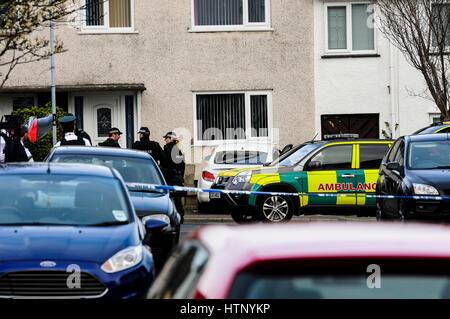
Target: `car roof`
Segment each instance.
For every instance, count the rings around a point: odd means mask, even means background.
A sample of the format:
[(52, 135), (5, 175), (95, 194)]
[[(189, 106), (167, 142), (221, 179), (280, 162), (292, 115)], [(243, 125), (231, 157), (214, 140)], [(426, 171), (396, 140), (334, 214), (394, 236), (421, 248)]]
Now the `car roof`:
[(46, 174), (61, 175), (85, 175), (111, 178), (115, 178), (116, 176), (110, 168), (103, 166), (89, 164), (67, 163), (16, 163), (0, 164), (0, 175), (42, 175)]
[(406, 138), (407, 140), (412, 142), (421, 141), (438, 141), (449, 140), (450, 138), (450, 137), (449, 133), (442, 133), (438, 134), (423, 134), (406, 136)]
[(117, 156), (121, 156), (141, 158), (151, 158), (151, 156), (146, 152), (138, 150), (127, 149), (111, 147), (84, 146), (60, 146), (56, 147), (52, 150), (52, 154), (89, 154), (102, 155)]
[(420, 129), (413, 133), (413, 135), (419, 134), (423, 134), (434, 133), (438, 130), (442, 129), (443, 128), (450, 127), (450, 122), (438, 122), (430, 125), (421, 129)]
[(358, 257), (362, 258), (381, 257), (414, 258), (441, 258), (450, 259), (450, 227), (441, 225), (378, 223), (291, 223), (280, 225), (218, 226), (206, 226), (188, 236), (193, 239), (198, 240), (210, 251), (211, 256), (204, 273), (198, 285), (198, 291), (209, 298), (225, 298), (225, 293), (229, 290), (236, 274), (251, 265), (258, 262), (280, 260), (346, 258)]
[(387, 143), (394, 142), (394, 140), (390, 139), (376, 139), (366, 138), (368, 139), (362, 138), (358, 138), (360, 139), (341, 139), (327, 140), (323, 142), (327, 144), (334, 143), (340, 143), (345, 142), (343, 143), (362, 142), (378, 142)]

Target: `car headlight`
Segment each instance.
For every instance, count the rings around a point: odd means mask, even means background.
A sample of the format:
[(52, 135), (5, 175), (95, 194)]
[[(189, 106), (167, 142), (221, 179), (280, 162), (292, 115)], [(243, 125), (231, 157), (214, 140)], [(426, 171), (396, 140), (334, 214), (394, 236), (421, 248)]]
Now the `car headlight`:
[(429, 185), (413, 183), (414, 193), (418, 195), (439, 195), (439, 194), (438, 190), (434, 187)]
[(168, 216), (164, 214), (154, 214), (152, 215), (148, 215), (142, 218), (142, 221), (145, 226), (146, 221), (150, 219), (158, 219), (168, 223), (170, 226), (170, 220), (169, 216)]
[(143, 258), (143, 245), (138, 245), (140, 246), (135, 246), (124, 249), (115, 254), (115, 255), (106, 261), (101, 267), (102, 270), (107, 273), (114, 273), (131, 268), (135, 266), (141, 262)]
[(251, 171), (244, 171), (235, 176), (232, 181), (232, 184), (237, 185), (235, 184), (242, 183), (249, 183), (251, 179), (252, 174)]

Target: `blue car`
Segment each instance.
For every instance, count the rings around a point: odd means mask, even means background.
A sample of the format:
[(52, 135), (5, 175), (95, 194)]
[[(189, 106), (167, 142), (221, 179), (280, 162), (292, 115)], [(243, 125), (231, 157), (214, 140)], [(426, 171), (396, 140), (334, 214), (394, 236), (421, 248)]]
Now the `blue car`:
[(145, 227), (136, 214), (127, 189), (119, 173), (113, 169), (94, 165), (74, 164), (35, 163), (0, 165), (0, 298), (124, 298), (139, 297), (146, 292), (154, 279), (153, 258), (145, 242), (148, 233), (155, 228), (166, 227), (167, 223), (149, 221)]
[(135, 183), (142, 184), (147, 184), (166, 185), (165, 180), (157, 164), (154, 160), (147, 152), (117, 148), (105, 147), (65, 146), (52, 149), (47, 157), (46, 161), (61, 163), (84, 163), (100, 165), (114, 168), (119, 172), (126, 183), (127, 183), (135, 211), (144, 224), (149, 220), (153, 219), (156, 222), (160, 221), (169, 224), (158, 232), (154, 231), (148, 239), (148, 243), (151, 248), (155, 261), (156, 270), (159, 271), (172, 250), (175, 248), (178, 243), (180, 235), (180, 228), (181, 218), (175, 207), (169, 192), (164, 190), (152, 190), (131, 186)]

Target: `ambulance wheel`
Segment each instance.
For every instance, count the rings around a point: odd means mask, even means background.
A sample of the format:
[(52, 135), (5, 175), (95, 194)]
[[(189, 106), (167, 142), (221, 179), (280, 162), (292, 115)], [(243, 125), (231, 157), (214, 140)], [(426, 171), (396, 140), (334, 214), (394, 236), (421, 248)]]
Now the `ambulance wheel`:
[(262, 197), (258, 204), (258, 218), (264, 222), (286, 222), (292, 219), (293, 215), (294, 209), (292, 201), (289, 197), (281, 196), (271, 195)]

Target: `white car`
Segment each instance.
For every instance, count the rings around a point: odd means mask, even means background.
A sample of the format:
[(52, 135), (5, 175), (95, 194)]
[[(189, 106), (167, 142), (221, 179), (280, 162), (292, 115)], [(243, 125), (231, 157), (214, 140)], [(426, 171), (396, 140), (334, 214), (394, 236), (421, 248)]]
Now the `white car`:
[[(204, 189), (209, 189), (212, 185), (219, 173), (225, 170), (240, 168), (253, 167), (258, 167), (262, 166), (266, 163), (270, 163), (279, 156), (279, 150), (275, 144), (256, 142), (233, 142), (235, 141), (225, 143), (217, 147), (212, 154), (206, 157), (207, 165), (203, 168), (201, 177), (199, 180), (198, 187)], [(199, 213), (207, 209), (207, 204), (210, 202), (209, 193), (205, 192), (197, 193)]]

